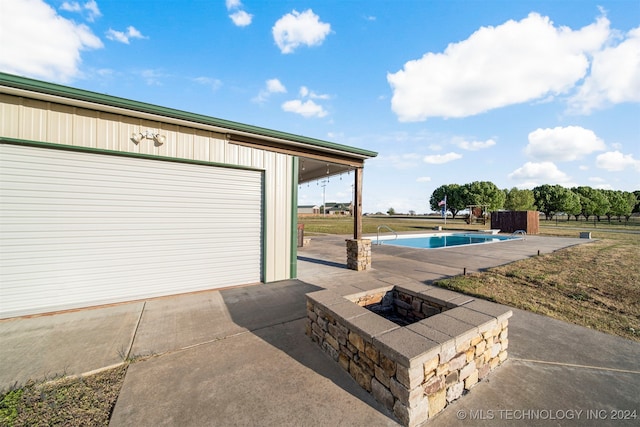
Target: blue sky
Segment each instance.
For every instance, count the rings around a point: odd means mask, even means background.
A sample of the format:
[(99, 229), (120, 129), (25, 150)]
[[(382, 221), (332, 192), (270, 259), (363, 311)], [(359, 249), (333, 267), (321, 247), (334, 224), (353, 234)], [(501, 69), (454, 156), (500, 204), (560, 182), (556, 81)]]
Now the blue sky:
[[(0, 0), (0, 70), (70, 86), (377, 151), (380, 156), (365, 163), (363, 211), (429, 212), (428, 200), (434, 189), (443, 184), (491, 181), (501, 188), (530, 188), (541, 184), (580, 185), (629, 191), (640, 189), (640, 1), (384, 1), (332, 0), (306, 1), (210, 0), (116, 1)], [(326, 201), (349, 202), (353, 174), (331, 178), (326, 186)], [(322, 204), (323, 188), (319, 183), (303, 184), (299, 191), (299, 204)]]

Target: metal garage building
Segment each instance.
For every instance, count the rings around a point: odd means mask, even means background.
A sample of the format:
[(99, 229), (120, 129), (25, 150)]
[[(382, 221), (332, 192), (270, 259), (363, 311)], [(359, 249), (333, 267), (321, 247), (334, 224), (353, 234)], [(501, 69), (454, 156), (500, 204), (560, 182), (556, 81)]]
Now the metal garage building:
[(296, 277), (297, 184), (354, 169), (358, 196), (361, 194), (363, 161), (377, 155), (373, 152), (313, 139), (0, 73), (0, 318), (33, 314), (260, 282), (272, 282)]

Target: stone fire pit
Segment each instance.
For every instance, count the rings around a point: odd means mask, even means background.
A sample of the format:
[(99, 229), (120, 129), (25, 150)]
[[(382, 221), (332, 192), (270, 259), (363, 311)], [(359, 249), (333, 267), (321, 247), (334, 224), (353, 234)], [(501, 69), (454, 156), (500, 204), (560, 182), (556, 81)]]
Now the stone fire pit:
[(417, 282), (400, 285), (383, 287), (369, 291), (343, 296), (330, 289), (307, 294), (307, 322), (306, 333), (380, 403), (395, 414), (405, 426), (419, 425), (435, 415), (474, 386), (507, 358), (508, 334), (508, 319), (513, 313), (506, 307)]

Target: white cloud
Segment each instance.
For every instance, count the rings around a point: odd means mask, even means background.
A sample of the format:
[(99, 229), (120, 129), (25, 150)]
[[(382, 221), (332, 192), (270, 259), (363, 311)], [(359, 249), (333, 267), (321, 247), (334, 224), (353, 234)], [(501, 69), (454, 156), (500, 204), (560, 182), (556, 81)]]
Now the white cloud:
[(308, 97), (312, 99), (318, 99), (325, 100), (330, 99), (330, 95), (326, 94), (318, 94), (313, 91), (310, 91), (306, 86), (302, 86), (300, 89), (299, 93), (301, 97)]
[(590, 177), (589, 176), (588, 181), (595, 184), (591, 185), (596, 189), (604, 189), (609, 190), (613, 189), (613, 185), (606, 183), (606, 180), (600, 177)]
[(97, 18), (101, 16), (101, 13), (97, 4), (95, 0), (91, 0), (81, 5), (77, 2), (70, 2), (66, 1), (61, 4), (60, 8), (61, 10), (71, 12), (78, 13), (87, 12), (86, 18), (89, 22), (93, 22)]
[(235, 25), (240, 27), (244, 27), (250, 25), (252, 22), (253, 15), (248, 13), (245, 11), (241, 10), (233, 13), (229, 15), (229, 16)]
[(283, 54), (291, 53), (301, 45), (314, 46), (320, 45), (331, 31), (330, 24), (321, 22), (318, 16), (310, 9), (300, 13), (294, 10), (280, 18), (274, 25), (272, 29), (272, 34), (277, 45)]
[(240, 27), (244, 27), (249, 25), (252, 23), (253, 15), (246, 12), (247, 11), (242, 10), (243, 6), (240, 0), (225, 0), (226, 7), (229, 12), (234, 11), (233, 13), (229, 14), (229, 17), (236, 26)]
[(142, 39), (147, 38), (141, 34), (135, 27), (129, 26), (125, 32), (114, 30), (110, 28), (106, 33), (106, 36), (109, 40), (116, 41), (129, 45), (130, 39)]
[(567, 183), (570, 178), (567, 174), (559, 170), (555, 164), (547, 161), (538, 163), (528, 162), (508, 175), (508, 179), (525, 180), (536, 182)]
[(2, 13), (0, 13), (0, 70), (5, 72), (62, 82), (67, 82), (78, 75), (82, 50), (97, 49), (104, 47), (101, 41), (86, 25), (75, 23), (58, 15), (55, 10), (41, 0), (2, 0)]
[(493, 146), (497, 143), (493, 139), (489, 139), (485, 141), (468, 141), (464, 140), (454, 141), (454, 144), (458, 146), (459, 148), (470, 151), (476, 151), (488, 148)]
[(632, 154), (624, 154), (618, 151), (614, 151), (612, 152), (608, 152), (598, 155), (596, 159), (596, 167), (610, 171), (622, 171), (628, 167), (633, 168), (640, 172), (640, 160), (635, 160)]
[(203, 85), (211, 87), (212, 91), (216, 91), (218, 89), (222, 86), (222, 82), (218, 79), (215, 79), (207, 77), (195, 77), (197, 78), (193, 79), (195, 82)]
[(101, 16), (101, 13), (95, 0), (91, 0), (84, 4), (84, 9), (90, 12), (90, 21), (93, 21), (95, 17), (97, 17)]
[(623, 41), (615, 46), (608, 47), (598, 52), (594, 53), (590, 73), (580, 88), (577, 94), (569, 100), (569, 111), (580, 114), (587, 114), (596, 109), (600, 109), (612, 104), (628, 102), (640, 102), (640, 27), (636, 27), (627, 33)]
[(123, 32), (117, 31), (110, 28), (106, 33), (106, 36), (109, 40), (116, 41), (127, 44), (129, 44), (129, 39), (125, 33)]
[(271, 93), (286, 93), (287, 91), (285, 87), (279, 80), (280, 79), (270, 79), (266, 81), (267, 85), (267, 90)]
[(310, 100), (303, 102), (300, 100), (291, 100), (282, 104), (282, 109), (285, 111), (295, 113), (303, 116), (304, 117), (318, 117), (320, 118), (325, 116), (328, 114), (323, 107)]
[(434, 164), (442, 164), (446, 163), (462, 158), (462, 155), (454, 152), (452, 152), (442, 155), (429, 155), (424, 157), (423, 160), (425, 163)]
[(529, 181), (528, 182), (524, 182), (516, 185), (517, 188), (520, 189), (532, 189), (539, 185), (539, 182)]
[[(322, 100), (329, 99), (329, 95), (319, 95), (314, 92), (309, 90), (306, 86), (301, 86), (299, 93), (301, 99), (288, 101), (281, 105), (284, 111), (293, 112), (303, 115), (305, 117), (324, 117), (329, 113), (320, 105), (313, 101), (313, 99), (318, 99)], [(303, 98), (310, 98), (303, 102)]]
[(529, 134), (528, 137), (529, 142), (524, 151), (526, 155), (536, 160), (573, 161), (583, 157), (596, 151), (602, 151), (606, 149), (605, 143), (591, 130), (583, 128), (579, 126), (569, 126), (567, 127), (546, 128), (546, 129), (539, 128)]
[(600, 184), (592, 186), (594, 189), (609, 190), (613, 190), (613, 186), (610, 184)]
[(387, 74), (387, 79), (393, 90), (392, 107), (400, 121), (421, 121), (431, 117), (466, 117), (482, 113), (493, 109), (534, 100), (566, 92), (585, 76), (589, 67), (588, 55), (600, 48), (609, 36), (609, 21), (601, 16), (596, 22), (577, 31), (564, 27), (556, 27), (550, 19), (531, 12), (528, 17), (518, 21), (511, 20), (497, 27), (482, 27), (464, 41), (450, 44), (443, 53), (426, 53), (422, 58), (407, 62), (401, 71)]
[(161, 78), (167, 77), (165, 74), (157, 70), (147, 69), (140, 72), (141, 77), (145, 80), (146, 84), (150, 86), (161, 86), (162, 84)]
[(374, 159), (368, 160), (374, 165), (378, 165), (381, 167), (386, 168), (391, 167), (395, 169), (401, 170), (405, 170), (417, 167), (420, 165), (421, 155), (414, 153), (406, 153), (404, 154), (397, 154), (379, 155)]
[(141, 34), (141, 32), (134, 27), (133, 26), (129, 26), (127, 29), (127, 33), (126, 34), (131, 38), (136, 38), (140, 39), (147, 38)]
[(287, 91), (286, 87), (281, 83), (279, 79), (275, 78), (274, 79), (270, 79), (266, 81), (264, 90), (263, 88), (256, 97), (252, 99), (253, 102), (262, 103), (268, 100), (271, 94), (278, 93), (286, 93)]
[(431, 182), (431, 177), (420, 177), (416, 179), (416, 182)]
[(60, 9), (65, 11), (72, 12), (81, 12), (82, 8), (78, 2), (68, 2), (64, 1), (60, 7)]

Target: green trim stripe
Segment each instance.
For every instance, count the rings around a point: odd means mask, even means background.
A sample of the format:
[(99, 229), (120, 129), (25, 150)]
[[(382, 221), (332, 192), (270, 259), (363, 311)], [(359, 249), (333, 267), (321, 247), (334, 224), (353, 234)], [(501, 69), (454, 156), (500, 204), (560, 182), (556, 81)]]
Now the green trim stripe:
[(231, 164), (172, 157), (138, 153), (123, 151), (119, 151), (89, 147), (60, 144), (47, 142), (43, 142), (4, 137), (0, 136), (0, 144), (8, 144), (29, 146), (53, 149), (65, 151), (75, 151), (107, 155), (145, 159), (181, 163), (220, 167), (231, 169), (238, 169), (264, 172), (264, 170), (258, 168)]
[(290, 278), (293, 279), (297, 278), (297, 252), (298, 234), (297, 225), (298, 227), (297, 214), (298, 189), (299, 157), (293, 157), (292, 162), (292, 173), (291, 206), (291, 237), (290, 246), (291, 250), (290, 269)]

